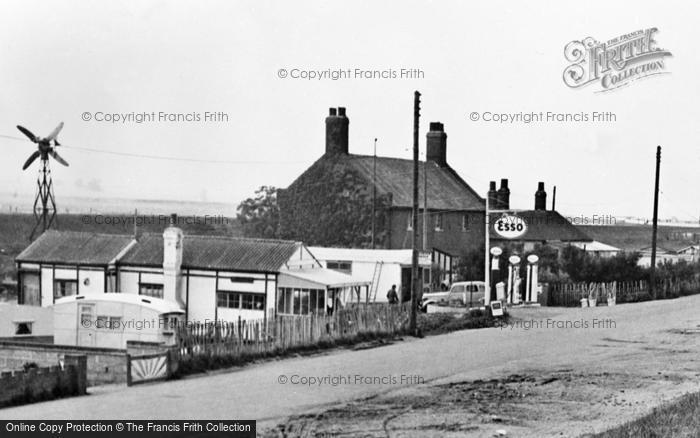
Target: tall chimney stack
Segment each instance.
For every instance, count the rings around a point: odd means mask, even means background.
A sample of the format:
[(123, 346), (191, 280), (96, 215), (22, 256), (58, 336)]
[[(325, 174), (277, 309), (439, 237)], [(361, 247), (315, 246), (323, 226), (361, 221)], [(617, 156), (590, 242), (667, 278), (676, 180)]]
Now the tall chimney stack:
[(547, 196), (544, 185), (544, 182), (538, 182), (538, 188), (535, 194), (535, 210), (546, 210), (546, 198)]
[(184, 304), (184, 299), (182, 295), (182, 281), (181, 268), (183, 256), (183, 231), (177, 227), (177, 215), (172, 214), (170, 218), (170, 223), (163, 233), (163, 299), (169, 301), (177, 303), (182, 307)]
[(442, 123), (438, 122), (431, 122), (429, 125), (430, 130), (427, 134), (427, 140), (426, 142), (427, 148), (426, 160), (435, 162), (438, 166), (443, 167), (447, 166), (446, 153), (446, 145), (447, 135), (444, 131), (444, 127)]
[(489, 190), (487, 196), (488, 197), (489, 209), (497, 209), (499, 205), (498, 200), (497, 194), (496, 183), (495, 181), (490, 181), (489, 186)]
[(510, 191), (508, 187), (508, 179), (501, 179), (501, 185), (497, 193), (497, 199), (498, 209), (505, 210), (509, 210), (509, 203)]
[(329, 116), (325, 119), (326, 127), (326, 154), (348, 154), (349, 119), (346, 115), (346, 110), (343, 106), (338, 108), (329, 108)]

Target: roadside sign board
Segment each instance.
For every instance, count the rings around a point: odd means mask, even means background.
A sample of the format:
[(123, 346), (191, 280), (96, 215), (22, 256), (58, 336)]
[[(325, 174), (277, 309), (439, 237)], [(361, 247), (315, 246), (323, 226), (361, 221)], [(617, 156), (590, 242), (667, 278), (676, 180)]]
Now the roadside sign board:
[(496, 317), (498, 316), (502, 316), (504, 315), (501, 301), (494, 301), (490, 304), (492, 315)]
[(504, 214), (493, 223), (494, 231), (500, 236), (507, 239), (516, 239), (524, 235), (527, 231), (527, 224), (524, 219), (518, 216), (510, 214)]

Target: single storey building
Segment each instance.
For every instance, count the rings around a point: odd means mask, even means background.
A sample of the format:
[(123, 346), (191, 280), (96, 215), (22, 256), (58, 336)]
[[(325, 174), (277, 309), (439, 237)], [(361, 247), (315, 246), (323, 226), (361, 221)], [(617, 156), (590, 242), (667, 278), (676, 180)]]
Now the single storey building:
[[(278, 240), (239, 238), (220, 236), (186, 236), (173, 223), (161, 234), (147, 234), (135, 236), (49, 230), (44, 233), (16, 258), (19, 281), (18, 303), (49, 307), (66, 296), (91, 296), (112, 293), (160, 299), (176, 304), (183, 312), (187, 321), (208, 322), (264, 319), (279, 314), (304, 314), (330, 310), (329, 300), (337, 306), (353, 300), (368, 283), (336, 271), (328, 272), (301, 242)], [(315, 300), (326, 302), (326, 306), (313, 305), (309, 302), (311, 289), (316, 289)], [(292, 293), (291, 305), (280, 304), (290, 289)], [(313, 283), (314, 287), (301, 285), (297, 279), (301, 276)]]

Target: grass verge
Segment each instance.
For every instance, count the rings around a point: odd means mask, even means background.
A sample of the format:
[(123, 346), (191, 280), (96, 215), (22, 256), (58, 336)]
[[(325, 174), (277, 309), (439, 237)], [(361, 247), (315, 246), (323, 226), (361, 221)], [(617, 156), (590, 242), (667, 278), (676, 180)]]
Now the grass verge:
[(617, 438), (696, 437), (700, 436), (700, 393), (689, 393), (654, 409), (652, 412), (642, 417), (594, 436), (594, 438)]

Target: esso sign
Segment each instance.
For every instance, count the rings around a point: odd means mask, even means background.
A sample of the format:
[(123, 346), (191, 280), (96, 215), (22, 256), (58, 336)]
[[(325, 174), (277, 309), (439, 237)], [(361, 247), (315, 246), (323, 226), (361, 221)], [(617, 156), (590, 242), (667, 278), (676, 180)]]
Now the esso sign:
[(507, 239), (515, 239), (520, 237), (526, 233), (527, 229), (527, 224), (523, 219), (517, 216), (504, 214), (494, 222), (494, 231), (500, 236)]

